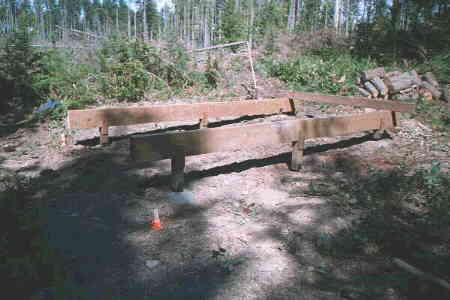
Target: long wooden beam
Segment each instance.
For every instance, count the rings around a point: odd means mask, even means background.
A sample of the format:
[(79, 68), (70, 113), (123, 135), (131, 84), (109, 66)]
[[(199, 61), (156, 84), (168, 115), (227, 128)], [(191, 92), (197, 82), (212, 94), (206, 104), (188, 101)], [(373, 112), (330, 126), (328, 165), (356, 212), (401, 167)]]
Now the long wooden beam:
[(405, 103), (397, 101), (376, 100), (358, 97), (337, 96), (314, 93), (300, 92), (290, 92), (282, 95), (289, 98), (312, 102), (331, 103), (329, 104), (347, 105), (361, 107), (378, 109), (382, 110), (386, 110), (403, 113), (415, 113), (416, 104)]
[(311, 119), (303, 119), (283, 121), (252, 125), (216, 128), (148, 135), (139, 135), (130, 138), (130, 155), (136, 161), (154, 161), (173, 157), (181, 152), (185, 155), (196, 155), (217, 152), (238, 150), (261, 146), (296, 142), (301, 136), (305, 139), (346, 135), (363, 131), (395, 127), (391, 112), (383, 111), (356, 115)]
[(97, 128), (102, 127), (105, 121), (110, 126), (115, 126), (139, 124), (157, 122), (184, 121), (191, 121), (205, 118), (212, 118), (229, 117), (251, 115), (265, 115), (279, 113), (286, 113), (294, 111), (292, 105), (288, 98), (277, 98), (279, 99), (261, 100), (252, 100), (225, 102), (209, 102), (193, 104), (182, 104), (160, 105), (119, 108), (111, 108), (80, 110), (69, 110), (67, 119), (69, 129), (78, 129)]
[(266, 100), (252, 100), (225, 102), (211, 102), (192, 104), (179, 104), (118, 108), (88, 109), (90, 110), (69, 110), (68, 115), (68, 125), (69, 129), (76, 129), (99, 128), (106, 124), (109, 126), (115, 126), (139, 124), (157, 122), (182, 121), (191, 121), (205, 118), (212, 118), (229, 117), (251, 115), (264, 115), (278, 113), (285, 113), (293, 111), (292, 103), (288, 99), (320, 102), (344, 105), (349, 105), (394, 111), (398, 112), (413, 113), (416, 105), (395, 101), (373, 100), (362, 98), (335, 96), (310, 93), (292, 92), (281, 98)]

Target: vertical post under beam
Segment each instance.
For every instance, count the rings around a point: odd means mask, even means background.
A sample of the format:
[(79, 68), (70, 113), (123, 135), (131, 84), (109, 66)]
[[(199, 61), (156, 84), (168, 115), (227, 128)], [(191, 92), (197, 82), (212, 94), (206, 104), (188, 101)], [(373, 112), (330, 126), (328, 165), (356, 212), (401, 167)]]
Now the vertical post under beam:
[(202, 118), (200, 120), (199, 127), (202, 128), (207, 128), (208, 126), (208, 117), (207, 113), (203, 113)]
[(102, 127), (99, 128), (100, 143), (103, 145), (106, 144), (108, 144), (109, 140), (109, 133), (108, 122), (105, 120), (103, 120), (102, 123)]
[(171, 161), (171, 187), (173, 191), (178, 192), (182, 192), (184, 188), (184, 178), (185, 160), (185, 156), (183, 152), (178, 150), (173, 155)]
[(304, 145), (305, 139), (303, 135), (300, 135), (299, 140), (293, 143), (292, 154), (290, 168), (293, 171), (298, 171), (301, 167), (303, 159), (304, 149)]
[(304, 106), (304, 102), (305, 101), (301, 100), (290, 98), (289, 100), (293, 114), (298, 117), (302, 116), (302, 113), (303, 115), (305, 110)]

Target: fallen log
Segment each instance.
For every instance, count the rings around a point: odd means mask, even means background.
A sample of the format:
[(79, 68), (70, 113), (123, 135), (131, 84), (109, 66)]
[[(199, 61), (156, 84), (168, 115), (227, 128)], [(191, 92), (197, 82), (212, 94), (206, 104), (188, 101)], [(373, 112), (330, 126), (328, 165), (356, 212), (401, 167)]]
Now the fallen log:
[(423, 88), (427, 90), (432, 94), (433, 98), (438, 99), (440, 98), (442, 94), (440, 90), (428, 82), (426, 81), (422, 81), (420, 85)]
[(424, 272), (413, 266), (398, 258), (393, 258), (393, 263), (403, 270), (409, 273), (421, 278), (422, 279), (430, 281), (440, 286), (445, 289), (450, 291), (450, 284), (446, 281), (433, 275)]
[(411, 77), (415, 84), (420, 85), (420, 84), (422, 81), (419, 76), (417, 72), (414, 70), (413, 70), (407, 73), (411, 76)]
[(381, 96), (386, 96), (388, 93), (388, 89), (384, 82), (382, 81), (380, 77), (375, 77), (369, 81), (376, 87), (376, 88), (379, 92)]
[(388, 87), (391, 94), (394, 94), (406, 89), (411, 88), (415, 83), (413, 79), (409, 77), (402, 76), (396, 77), (388, 78), (384, 81)]
[(379, 67), (381, 68), (378, 68), (370, 70), (363, 72), (362, 73), (362, 78), (365, 82), (366, 81), (370, 80), (376, 77), (384, 77), (385, 73), (385, 69), (383, 67)]
[(385, 76), (386, 78), (391, 77), (396, 77), (402, 74), (400, 71), (391, 71), (393, 72), (389, 72), (385, 74)]
[(379, 93), (377, 89), (370, 81), (366, 81), (364, 84), (364, 86), (371, 94), (374, 98), (377, 98), (379, 94)]
[(371, 98), (371, 96), (372, 96), (370, 92), (369, 93), (366, 89), (359, 87), (358, 88), (358, 89), (361, 95), (365, 97)]
[(435, 76), (432, 72), (426, 72), (422, 77), (423, 81), (425, 81), (429, 83), (434, 86), (434, 87), (439, 88), (439, 84)]

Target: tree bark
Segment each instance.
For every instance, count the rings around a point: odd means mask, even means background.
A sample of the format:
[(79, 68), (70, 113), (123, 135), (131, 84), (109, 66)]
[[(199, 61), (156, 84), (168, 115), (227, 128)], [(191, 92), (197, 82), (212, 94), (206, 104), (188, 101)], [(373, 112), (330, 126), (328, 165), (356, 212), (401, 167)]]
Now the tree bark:
[(336, 0), (335, 4), (334, 21), (334, 25), (336, 33), (339, 34), (340, 25), (341, 21), (341, 1), (343, 0)]
[(379, 94), (379, 93), (376, 87), (369, 81), (368, 81), (364, 83), (364, 87), (369, 91), (374, 98), (377, 98)]
[(148, 30), (147, 17), (146, 0), (142, 0), (143, 12), (143, 36), (144, 42), (148, 43)]
[(388, 93), (388, 89), (384, 82), (382, 81), (380, 77), (375, 77), (370, 80), (370, 81), (377, 89), (380, 93), (381, 96), (386, 96)]
[(385, 76), (385, 72), (384, 68), (380, 67), (381, 68), (378, 68), (366, 71), (362, 73), (362, 78), (365, 82), (366, 81), (370, 80), (376, 77), (383, 77)]

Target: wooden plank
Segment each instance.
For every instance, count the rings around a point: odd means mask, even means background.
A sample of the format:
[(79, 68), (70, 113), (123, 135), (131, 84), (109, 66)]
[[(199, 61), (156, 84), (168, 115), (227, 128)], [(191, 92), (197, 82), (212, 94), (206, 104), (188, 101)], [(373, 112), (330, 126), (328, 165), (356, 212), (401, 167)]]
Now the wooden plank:
[(205, 114), (210, 118), (231, 117), (249, 115), (262, 115), (291, 112), (291, 106), (288, 98), (277, 98), (279, 99), (261, 100), (253, 100), (226, 102), (215, 102), (192, 104), (179, 104), (116, 108), (91, 109), (87, 110), (69, 110), (68, 115), (68, 129), (83, 129), (101, 127), (103, 120), (107, 120), (109, 126), (115, 126), (139, 124), (157, 122), (182, 121), (192, 121), (201, 119)]
[(415, 104), (405, 103), (397, 101), (376, 100), (358, 97), (352, 97), (338, 96), (301, 92), (291, 92), (284, 95), (290, 98), (313, 102), (318, 102), (334, 104), (345, 105), (378, 109), (383, 110), (387, 110), (399, 112), (404, 113), (415, 113)]
[(313, 119), (302, 119), (283, 121), (252, 125), (215, 128), (211, 129), (201, 129), (193, 131), (187, 131), (135, 136), (130, 138), (130, 151), (132, 159), (136, 161), (154, 161), (173, 157), (175, 149), (183, 148), (185, 156), (245, 149), (253, 147), (296, 142), (301, 135), (306, 139), (346, 135), (363, 131), (379, 129), (381, 123), (388, 127), (393, 127), (392, 112), (383, 111), (364, 114)]

